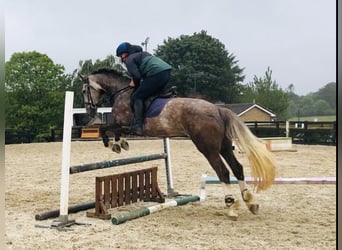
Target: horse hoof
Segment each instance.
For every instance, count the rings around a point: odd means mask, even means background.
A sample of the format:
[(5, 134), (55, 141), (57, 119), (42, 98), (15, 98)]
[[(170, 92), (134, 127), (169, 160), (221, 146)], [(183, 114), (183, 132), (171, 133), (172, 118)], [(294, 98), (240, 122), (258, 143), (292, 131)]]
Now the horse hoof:
[(249, 209), (252, 214), (256, 215), (258, 213), (259, 209), (259, 204), (251, 204), (250, 206), (249, 204)]
[(129, 150), (129, 146), (128, 142), (124, 140), (124, 141), (121, 142), (120, 146), (125, 150)]
[(107, 141), (103, 141), (104, 147), (108, 147), (109, 146), (109, 142)]
[(106, 137), (102, 138), (102, 139), (104, 146), (104, 147), (108, 147), (110, 142), (109, 142), (108, 138), (104, 138)]
[(117, 153), (121, 153), (121, 148), (119, 144), (113, 144), (112, 149), (112, 151)]
[(232, 208), (234, 207), (228, 207), (228, 209), (227, 214), (229, 219), (235, 221), (237, 220), (238, 216), (238, 214), (234, 211), (236, 210)]

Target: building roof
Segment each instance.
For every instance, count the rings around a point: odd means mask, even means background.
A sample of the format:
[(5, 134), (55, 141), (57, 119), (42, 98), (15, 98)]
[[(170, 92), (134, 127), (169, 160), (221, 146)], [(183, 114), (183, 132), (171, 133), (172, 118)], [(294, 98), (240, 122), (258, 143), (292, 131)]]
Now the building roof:
[(268, 114), (272, 117), (276, 117), (276, 114), (273, 113), (269, 110), (257, 104), (253, 103), (237, 103), (235, 104), (215, 104), (218, 106), (227, 108), (231, 110), (239, 116), (240, 116), (254, 108), (257, 108)]

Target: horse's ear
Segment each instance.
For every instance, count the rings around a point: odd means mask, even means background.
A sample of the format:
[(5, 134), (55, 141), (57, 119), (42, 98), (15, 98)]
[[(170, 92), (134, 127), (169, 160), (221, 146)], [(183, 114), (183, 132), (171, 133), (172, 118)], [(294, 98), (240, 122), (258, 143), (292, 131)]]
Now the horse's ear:
[(78, 74), (79, 78), (83, 81), (85, 80), (85, 77), (79, 73)]

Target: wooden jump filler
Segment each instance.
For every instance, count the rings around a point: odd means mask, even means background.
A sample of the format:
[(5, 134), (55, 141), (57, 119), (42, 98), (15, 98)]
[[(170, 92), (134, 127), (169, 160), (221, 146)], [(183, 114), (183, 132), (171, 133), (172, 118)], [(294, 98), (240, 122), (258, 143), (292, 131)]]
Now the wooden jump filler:
[(88, 139), (93, 138), (95, 139), (100, 138), (100, 128), (98, 127), (86, 127), (82, 128), (81, 138), (84, 139)]
[(87, 217), (96, 217), (102, 219), (110, 219), (111, 215), (108, 213), (108, 209), (130, 204), (140, 201), (145, 201), (143, 202), (151, 201), (163, 203), (165, 199), (159, 188), (157, 180), (157, 167), (150, 168), (118, 174), (99, 177), (95, 177), (95, 212), (87, 212)]

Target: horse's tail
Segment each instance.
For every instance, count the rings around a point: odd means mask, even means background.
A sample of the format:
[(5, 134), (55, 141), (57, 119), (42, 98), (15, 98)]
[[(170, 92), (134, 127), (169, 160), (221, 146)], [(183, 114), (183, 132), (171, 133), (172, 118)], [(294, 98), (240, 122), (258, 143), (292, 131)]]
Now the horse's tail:
[(257, 190), (264, 190), (271, 186), (274, 182), (275, 176), (275, 160), (274, 156), (266, 147), (265, 143), (261, 139), (257, 138), (237, 115), (230, 110), (226, 108), (219, 108), (221, 117), (225, 123), (225, 133), (228, 138), (236, 143), (240, 150), (244, 152), (248, 158), (251, 168), (251, 173), (254, 179), (254, 183)]

